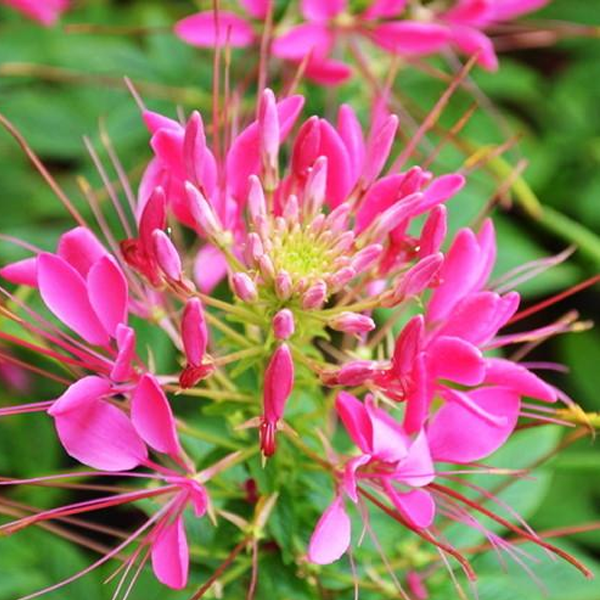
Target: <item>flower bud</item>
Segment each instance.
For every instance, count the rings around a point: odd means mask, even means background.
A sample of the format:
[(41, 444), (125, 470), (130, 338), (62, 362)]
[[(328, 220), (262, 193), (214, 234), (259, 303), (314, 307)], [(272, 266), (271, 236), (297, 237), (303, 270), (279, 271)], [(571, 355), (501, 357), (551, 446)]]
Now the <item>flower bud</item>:
[(184, 308), (181, 323), (181, 332), (184, 350), (186, 357), (188, 363), (195, 366), (201, 365), (206, 351), (208, 340), (208, 334), (201, 301), (195, 297), (188, 300)]
[(372, 267), (382, 254), (383, 250), (383, 246), (379, 244), (372, 244), (367, 246), (354, 255), (352, 261), (352, 265), (358, 274)]
[(357, 386), (362, 385), (378, 373), (381, 369), (380, 365), (375, 361), (361, 360), (356, 360), (344, 364), (339, 370), (337, 374), (337, 384), (344, 386)]
[(217, 237), (222, 230), (222, 228), (218, 218), (209, 202), (197, 188), (189, 182), (185, 182), (185, 188), (189, 204), (190, 212), (195, 220), (200, 226), (207, 236), (212, 237)]
[(298, 221), (299, 213), (298, 197), (294, 194), (291, 194), (288, 198), (284, 206), (283, 211), (283, 215), (287, 222), (291, 223), (295, 223)]
[(252, 303), (258, 298), (258, 292), (255, 284), (247, 273), (239, 272), (232, 275), (232, 285), (235, 293), (243, 302)]
[(395, 137), (398, 124), (398, 117), (395, 115), (389, 115), (378, 130), (374, 134), (368, 142), (365, 165), (363, 171), (363, 187), (368, 187), (377, 177), (383, 168), (388, 157)]
[(277, 297), (281, 300), (287, 300), (290, 296), (292, 292), (292, 281), (290, 275), (286, 271), (282, 270), (277, 275), (275, 279), (275, 290)]
[(355, 239), (354, 231), (347, 231), (338, 238), (333, 247), (333, 251), (336, 253), (343, 253), (350, 249), (354, 243)]
[(321, 131), (319, 117), (313, 116), (306, 121), (299, 129), (293, 148), (291, 162), (294, 175), (300, 178), (305, 178), (310, 168), (314, 163), (318, 155), (321, 142)]
[(183, 144), (183, 156), (186, 173), (188, 178), (192, 181), (198, 184), (202, 182), (203, 170), (206, 148), (206, 140), (201, 115), (197, 110), (193, 112), (185, 128)]
[(348, 203), (342, 203), (333, 210), (326, 218), (325, 225), (327, 229), (336, 233), (347, 229), (348, 222), (348, 218), (352, 208)]
[(438, 251), (442, 244), (447, 232), (447, 210), (445, 206), (441, 205), (437, 205), (431, 211), (423, 227), (419, 243), (418, 257), (422, 258)]
[(393, 298), (395, 304), (408, 297), (420, 295), (435, 280), (442, 266), (444, 258), (441, 253), (437, 253), (428, 256), (418, 262), (407, 272), (401, 276), (393, 292)]
[(274, 454), (276, 447), (275, 434), (278, 421), (283, 415), (286, 403), (291, 393), (294, 381), (294, 365), (289, 347), (284, 343), (277, 348), (272, 356), (265, 372), (263, 398), (263, 419), (260, 430), (260, 445), (264, 456), (270, 456)]
[(309, 287), (303, 295), (302, 300), (302, 308), (306, 310), (311, 310), (320, 308), (324, 303), (327, 297), (327, 286), (324, 281), (319, 281)]
[(268, 255), (264, 255), (260, 257), (258, 263), (259, 269), (262, 276), (265, 281), (272, 281), (275, 277), (275, 269), (273, 263), (271, 259)]
[(305, 211), (309, 214), (314, 214), (321, 210), (326, 197), (327, 175), (328, 162), (326, 156), (320, 156), (315, 162), (308, 176), (304, 192), (304, 203)]
[(387, 234), (401, 225), (405, 223), (412, 217), (418, 213), (418, 206), (422, 203), (423, 197), (423, 193), (415, 193), (398, 201), (384, 212), (380, 216), (375, 225), (373, 237), (377, 239)]
[(328, 279), (328, 283), (330, 287), (332, 292), (336, 292), (340, 290), (356, 276), (356, 270), (352, 267), (343, 267), (337, 271)]
[(263, 243), (259, 235), (255, 231), (248, 234), (246, 241), (246, 246), (245, 250), (246, 258), (249, 263), (257, 263), (260, 258), (265, 252)]
[(334, 330), (346, 333), (365, 333), (375, 329), (375, 323), (372, 318), (358, 313), (354, 313), (346, 310), (335, 317), (328, 322), (328, 326)]
[(182, 277), (182, 266), (180, 257), (176, 249), (168, 235), (160, 229), (155, 229), (152, 235), (155, 257), (160, 267), (166, 276), (171, 280), (176, 281), (180, 281)]
[(266, 166), (275, 172), (277, 170), (280, 137), (279, 126), (279, 122), (275, 97), (271, 89), (266, 88), (263, 93), (260, 101), (258, 118), (259, 134), (261, 153)]
[(266, 206), (266, 202), (262, 185), (260, 179), (255, 175), (250, 175), (249, 180), (248, 209), (253, 222), (259, 217), (265, 217), (267, 213)]
[(295, 323), (292, 311), (288, 309), (282, 309), (276, 313), (273, 319), (273, 329), (275, 337), (279, 340), (283, 340), (287, 339), (295, 333)]

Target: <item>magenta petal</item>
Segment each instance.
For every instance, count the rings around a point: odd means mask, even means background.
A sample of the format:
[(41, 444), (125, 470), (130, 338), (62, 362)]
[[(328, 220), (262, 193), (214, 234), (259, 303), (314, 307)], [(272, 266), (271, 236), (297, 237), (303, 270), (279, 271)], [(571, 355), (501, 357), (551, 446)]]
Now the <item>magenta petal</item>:
[(301, 0), (300, 4), (302, 15), (309, 21), (326, 21), (333, 18), (339, 14), (346, 10), (347, 2), (346, 0)]
[(338, 85), (348, 80), (352, 74), (352, 68), (347, 64), (338, 60), (327, 58), (317, 58), (309, 61), (305, 70), (305, 76), (316, 83), (333, 86)]
[(183, 150), (184, 132), (183, 127), (177, 130), (171, 129), (161, 128), (152, 136), (150, 144), (155, 156), (161, 161), (162, 165), (170, 170), (170, 174), (182, 179), (186, 178)]
[(220, 250), (213, 245), (207, 244), (201, 248), (197, 255), (194, 265), (194, 279), (201, 292), (206, 293), (211, 293), (214, 288), (223, 280), (227, 273), (228, 269), (228, 264), (224, 256)]
[(398, 125), (398, 117), (395, 115), (388, 115), (381, 123), (377, 129), (372, 132), (367, 143), (366, 157), (363, 173), (364, 184), (368, 185), (376, 179), (381, 172), (390, 153), (395, 138)]
[(356, 221), (356, 233), (358, 234), (368, 227), (381, 213), (392, 206), (398, 201), (400, 192), (403, 184), (406, 178), (404, 174), (394, 174), (382, 178), (375, 182), (368, 190), (365, 195), (357, 212)]
[(131, 403), (131, 417), (133, 425), (144, 441), (155, 450), (175, 457), (179, 455), (181, 450), (176, 429), (175, 420), (169, 403), (157, 380), (151, 374), (145, 374), (140, 380), (134, 392)]
[(395, 374), (400, 377), (408, 373), (412, 370), (415, 360), (422, 347), (422, 343), (424, 327), (424, 321), (422, 315), (416, 315), (405, 325), (396, 341), (394, 352), (392, 359), (392, 367)]
[(485, 34), (478, 30), (470, 27), (460, 27), (456, 26), (452, 28), (452, 40), (461, 51), (469, 56), (478, 54), (477, 62), (487, 70), (494, 71), (498, 68), (498, 62), (492, 41)]
[(386, 50), (401, 54), (412, 54), (421, 55), (437, 52), (445, 46), (450, 39), (450, 29), (440, 24), (411, 21), (395, 21), (376, 26), (371, 35), (374, 42)]
[(409, 449), (406, 458), (399, 463), (393, 475), (394, 479), (412, 487), (420, 487), (429, 484), (435, 477), (435, 471), (429, 448), (427, 437), (423, 429), (414, 440)]
[(494, 2), (492, 11), (494, 20), (496, 21), (500, 21), (512, 19), (540, 9), (548, 4), (550, 0), (504, 0), (501, 2)]
[(8, 264), (0, 269), (0, 276), (12, 283), (16, 285), (24, 285), (32, 287), (37, 287), (37, 257), (31, 257), (26, 259), (25, 259)]
[(485, 374), (485, 362), (478, 348), (467, 341), (456, 337), (442, 336), (434, 340), (427, 349), (427, 365), (430, 372), (438, 379), (445, 379), (465, 385), (473, 386), (482, 382)]
[(186, 588), (189, 569), (189, 552), (183, 517), (179, 516), (174, 521), (163, 526), (156, 538), (152, 543), (151, 554), (152, 568), (157, 579), (163, 584), (173, 589), (181, 589)]
[(337, 128), (338, 132), (346, 147), (351, 165), (353, 179), (357, 179), (364, 164), (366, 150), (364, 138), (361, 126), (354, 110), (348, 104), (343, 104), (338, 111)]
[(369, 6), (362, 14), (364, 18), (371, 19), (383, 19), (392, 18), (400, 15), (404, 9), (407, 3), (407, 0), (372, 0)]
[(432, 381), (425, 364), (425, 353), (420, 353), (416, 359), (412, 374), (411, 389), (406, 401), (406, 411), (403, 425), (407, 433), (414, 433), (420, 431), (427, 419), (432, 397)]
[(181, 123), (156, 112), (148, 110), (144, 110), (142, 113), (142, 117), (146, 126), (151, 134), (155, 133), (160, 129), (172, 129), (178, 131), (182, 129)]
[(100, 321), (109, 335), (115, 338), (118, 325), (126, 323), (128, 310), (128, 289), (127, 282), (123, 273), (113, 258), (106, 256), (99, 260), (89, 271), (87, 279), (88, 295), (91, 305)]
[(91, 266), (108, 253), (104, 247), (90, 230), (84, 227), (77, 227), (67, 232), (60, 237), (56, 253), (74, 268), (85, 278)]
[(343, 478), (343, 489), (348, 496), (354, 503), (358, 503), (357, 482), (356, 471), (370, 461), (372, 457), (367, 454), (363, 454), (348, 461), (345, 466)]
[(41, 253), (38, 258), (38, 281), (40, 293), (45, 304), (56, 317), (92, 345), (107, 345), (110, 339), (90, 303), (86, 284), (83, 278), (76, 270), (60, 257), (51, 254)]
[(517, 363), (505, 359), (495, 358), (487, 359), (486, 368), (485, 383), (494, 384), (512, 389), (520, 395), (534, 398), (549, 402), (555, 402), (557, 399), (556, 391), (549, 385), (529, 370)]
[(408, 451), (408, 438), (400, 423), (394, 420), (393, 417), (383, 410), (375, 407), (372, 402), (372, 397), (367, 396), (365, 404), (371, 423), (373, 432), (372, 437), (372, 451), (371, 453), (373, 457), (386, 462), (395, 462), (406, 458)]
[(109, 381), (103, 378), (95, 376), (86, 376), (69, 386), (65, 392), (56, 400), (48, 411), (51, 416), (55, 417), (66, 414), (74, 410), (79, 410), (87, 408), (96, 401), (108, 395), (111, 390), (111, 385)]
[(307, 23), (292, 28), (285, 33), (274, 40), (272, 46), (272, 51), (273, 55), (284, 59), (302, 61), (310, 51), (313, 59), (318, 59), (328, 55), (333, 44), (333, 36), (325, 25)]
[(253, 18), (258, 19), (264, 19), (268, 13), (269, 5), (275, 1), (271, 0), (240, 0), (240, 3), (244, 8)]
[(117, 407), (103, 400), (90, 403), (87, 407), (55, 415), (55, 424), (60, 441), (67, 453), (75, 459), (82, 463), (103, 471), (126, 471), (136, 467), (148, 457), (146, 448), (127, 416)]
[(337, 396), (335, 406), (337, 412), (353, 442), (365, 453), (370, 453), (372, 449), (373, 430), (370, 418), (367, 412), (365, 405), (352, 395), (346, 392), (340, 392)]
[(319, 154), (327, 158), (327, 182), (326, 195), (330, 208), (335, 208), (346, 199), (349, 192), (354, 183), (351, 179), (350, 159), (343, 141), (335, 129), (326, 120), (321, 119), (320, 123), (321, 131), (321, 145)]
[(206, 351), (208, 339), (208, 332), (204, 316), (202, 305), (198, 298), (191, 298), (185, 305), (182, 317), (181, 326), (181, 333), (185, 354), (189, 364), (196, 365), (201, 365)]
[(467, 394), (469, 398), (480, 410), (497, 419), (497, 423), (491, 422), (456, 402), (446, 402), (434, 417), (428, 431), (430, 450), (435, 461), (466, 463), (483, 459), (504, 444), (516, 425), (520, 408), (519, 396), (512, 390), (500, 387), (479, 388)]
[(424, 200), (421, 206), (421, 212), (426, 212), (435, 206), (448, 200), (458, 193), (465, 186), (465, 176), (458, 174), (447, 174), (433, 180), (429, 186), (424, 191)]
[(344, 507), (342, 498), (338, 496), (322, 515), (317, 524), (310, 540), (308, 551), (308, 560), (314, 564), (329, 564), (338, 560), (349, 547), (351, 539), (351, 521)]
[(135, 352), (135, 345), (136, 341), (134, 329), (119, 323), (116, 330), (116, 337), (118, 352), (110, 376), (113, 381), (119, 382), (126, 381), (131, 376), (132, 370), (132, 363)]
[(416, 489), (406, 493), (400, 493), (389, 486), (386, 490), (393, 504), (410, 525), (420, 529), (429, 527), (433, 522), (435, 515), (435, 503), (430, 493), (425, 490), (420, 489)]
[(251, 26), (246, 20), (231, 12), (219, 10), (218, 31), (214, 12), (211, 10), (191, 15), (176, 23), (174, 30), (176, 35), (186, 43), (197, 46), (211, 48), (216, 45), (223, 46), (227, 43), (232, 47), (245, 47), (251, 45), (255, 39), (255, 35)]

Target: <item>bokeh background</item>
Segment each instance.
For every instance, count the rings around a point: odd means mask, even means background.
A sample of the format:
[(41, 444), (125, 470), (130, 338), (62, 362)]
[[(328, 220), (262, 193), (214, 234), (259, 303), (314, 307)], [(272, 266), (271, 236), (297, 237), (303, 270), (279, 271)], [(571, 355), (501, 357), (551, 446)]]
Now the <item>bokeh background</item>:
[[(529, 163), (516, 193), (505, 195), (495, 210), (500, 250), (498, 273), (561, 251), (574, 244), (580, 246), (568, 261), (519, 288), (528, 305), (597, 274), (600, 267), (600, 40), (590, 35), (560, 40), (555, 45), (504, 52), (499, 74), (474, 73), (468, 90), (459, 90), (442, 117), (439, 126), (447, 129), (476, 101), (480, 105), (462, 134), (471, 151), (448, 144), (431, 167), (439, 173), (460, 166), (472, 150), (498, 144), (518, 134), (519, 142), (499, 160), (474, 170), (464, 193), (451, 202), (452, 228), (472, 223), (487, 202), (497, 200), (494, 191), (524, 156)], [(106, 132), (135, 186), (149, 157), (148, 136), (134, 102), (122, 83), (124, 74), (131, 79), (149, 107), (173, 116), (179, 106), (186, 114), (194, 108), (210, 111), (211, 54), (185, 46), (170, 33), (172, 23), (203, 5), (181, 0), (78, 1), (59, 26), (45, 30), (0, 6), (0, 111), (18, 127), (29, 143), (84, 213), (86, 208), (76, 181), (82, 175), (98, 190), (100, 201), (108, 201), (82, 140), (86, 135), (101, 154), (100, 131)], [(600, 462), (597, 448), (588, 436), (536, 470), (536, 481), (514, 485), (507, 498), (539, 531), (595, 522), (600, 519)], [(59, 234), (72, 224), (64, 210), (8, 133), (0, 130), (0, 231), (51, 250)], [(11, 600), (80, 570), (96, 556), (41, 529), (0, 540), (0, 600)], [(27, 477), (59, 470), (66, 463), (48, 421), (39, 415), (0, 420), (0, 476)], [(600, 411), (600, 330), (589, 330), (552, 339), (532, 353), (532, 357), (567, 364), (571, 374), (550, 374), (550, 378), (587, 411)], [(479, 596), (485, 600), (541, 599), (541, 593), (518, 569), (503, 573), (491, 555), (482, 557), (476, 567), (483, 573)], [(544, 557), (535, 571), (546, 584), (550, 600), (599, 600), (600, 582), (586, 583), (573, 569)], [(401, 70), (394, 87), (402, 107), (416, 122), (432, 107), (446, 84), (415, 69)], [(335, 91), (300, 85), (308, 97), (307, 110), (331, 113), (340, 99), (351, 103), (367, 123), (372, 95), (356, 82)], [(600, 0), (556, 0), (534, 17), (537, 25), (566, 21), (600, 28)], [(583, 322), (600, 317), (600, 291), (596, 285), (528, 320), (527, 326), (538, 326), (575, 309)], [(528, 465), (555, 446), (561, 431), (544, 427), (525, 443), (513, 444), (500, 459), (514, 467)], [(9, 514), (14, 502), (47, 507), (65, 500), (67, 493), (58, 489), (0, 490), (0, 513)], [(60, 391), (53, 383), (34, 379), (1, 384), (0, 406), (21, 397), (37, 401), (53, 397)], [(261, 597), (303, 600), (313, 597), (303, 588), (283, 584), (278, 564), (261, 569)], [(104, 569), (48, 597), (94, 600), (111, 597), (111, 589), (100, 584), (111, 570)], [(573, 535), (560, 543), (597, 569), (600, 564), (600, 533), (594, 531)], [(131, 597), (147, 600), (187, 597), (168, 592), (145, 575)], [(234, 52), (231, 74), (234, 84), (245, 79), (255, 58)], [(103, 516), (120, 526), (135, 525), (141, 516), (131, 509)], [(0, 264), (22, 257), (24, 252), (12, 244), (0, 241)], [(370, 67), (377, 74), (384, 75), (390, 64), (374, 54)], [(442, 130), (429, 134), (422, 156), (436, 145)], [(541, 219), (531, 210), (533, 194), (546, 209)], [(450, 73), (453, 57), (430, 63)], [(454, 597), (454, 589), (431, 594), (434, 600)], [(211, 570), (198, 567), (195, 580), (202, 581)], [(411, 135), (411, 118), (403, 118), (404, 133)], [(210, 548), (199, 548), (198, 557), (210, 559)], [(150, 337), (160, 361), (161, 346)], [(240, 598), (239, 592), (225, 592), (225, 598)]]

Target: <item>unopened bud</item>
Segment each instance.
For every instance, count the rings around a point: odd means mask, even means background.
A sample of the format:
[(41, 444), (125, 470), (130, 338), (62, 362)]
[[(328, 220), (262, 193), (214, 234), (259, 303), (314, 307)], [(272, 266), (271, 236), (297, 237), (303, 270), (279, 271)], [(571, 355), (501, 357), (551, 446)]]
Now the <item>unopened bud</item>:
[(275, 277), (275, 269), (273, 263), (271, 259), (268, 255), (264, 255), (260, 257), (258, 263), (259, 269), (262, 276), (265, 281), (272, 281)]
[(222, 230), (219, 220), (212, 207), (202, 193), (193, 185), (189, 182), (185, 182), (185, 188), (189, 203), (190, 212), (195, 220), (200, 226), (207, 236), (212, 237), (216, 237)]
[(355, 334), (366, 333), (375, 329), (375, 323), (372, 318), (358, 313), (354, 313), (346, 310), (335, 317), (328, 322), (329, 327), (337, 331)]
[(255, 175), (251, 175), (249, 178), (248, 209), (253, 222), (259, 217), (265, 217), (267, 212), (266, 207), (266, 202), (262, 185), (260, 179)]
[(155, 229), (152, 235), (155, 257), (160, 267), (169, 280), (180, 281), (182, 276), (182, 266), (180, 257), (176, 249), (168, 235), (160, 229)]
[(401, 301), (405, 298), (421, 294), (426, 288), (430, 286), (437, 276), (442, 266), (444, 258), (441, 253), (436, 253), (428, 256), (417, 263), (407, 272), (401, 276), (393, 292), (393, 298), (396, 303)]
[(298, 221), (299, 213), (298, 197), (294, 194), (291, 194), (288, 198), (283, 209), (283, 216), (288, 222), (295, 223)]
[(338, 238), (333, 247), (333, 251), (337, 253), (343, 253), (350, 249), (354, 243), (355, 239), (355, 234), (351, 231), (347, 231)]
[(422, 258), (438, 251), (442, 244), (447, 232), (447, 210), (445, 206), (441, 205), (437, 205), (431, 211), (423, 227), (419, 243), (418, 257)]
[(204, 161), (206, 149), (206, 140), (201, 115), (197, 110), (193, 112), (185, 128), (183, 144), (183, 156), (187, 177), (192, 181), (199, 184), (202, 180)]
[(257, 263), (260, 258), (264, 253), (264, 246), (260, 236), (256, 232), (252, 232), (248, 234), (246, 241), (245, 253), (248, 263)]
[(258, 292), (255, 284), (247, 273), (239, 272), (232, 275), (232, 285), (235, 293), (243, 302), (252, 303), (258, 298)]
[(325, 223), (326, 228), (331, 231), (336, 232), (342, 231), (347, 229), (348, 219), (352, 207), (347, 203), (342, 203), (333, 210), (327, 217)]
[(367, 246), (354, 255), (352, 261), (352, 265), (357, 272), (360, 273), (371, 268), (383, 253), (383, 246), (379, 244), (372, 244)]
[(318, 213), (321, 209), (326, 197), (327, 176), (328, 162), (326, 156), (321, 156), (315, 161), (314, 165), (310, 171), (307, 180), (304, 193), (304, 206), (307, 213), (312, 214)]
[(337, 292), (340, 290), (356, 276), (356, 270), (352, 267), (348, 266), (340, 269), (333, 274), (328, 280), (328, 283), (330, 287), (332, 292)]
[(306, 177), (308, 171), (315, 161), (318, 156), (321, 140), (321, 130), (319, 118), (314, 116), (306, 121), (299, 129), (293, 148), (291, 161), (293, 174), (301, 178)]
[(281, 300), (287, 300), (290, 296), (292, 292), (292, 281), (290, 275), (286, 271), (282, 270), (277, 275), (275, 279), (275, 290), (277, 297)]
[(306, 310), (312, 310), (321, 308), (327, 297), (327, 285), (322, 281), (318, 281), (309, 287), (303, 295), (302, 300), (302, 308)]
[(183, 312), (181, 324), (181, 333), (184, 350), (188, 364), (195, 366), (201, 365), (206, 351), (208, 340), (208, 333), (201, 302), (198, 298), (192, 298), (187, 301)]
[(399, 226), (404, 224), (412, 217), (418, 213), (418, 208), (423, 199), (423, 193), (415, 193), (398, 201), (384, 212), (380, 216), (376, 222), (373, 237), (377, 239), (387, 234)]
[(357, 386), (362, 385), (369, 380), (381, 370), (380, 364), (374, 361), (362, 360), (356, 360), (344, 364), (339, 370), (337, 374), (337, 381), (339, 385), (348, 386)]
[(274, 94), (271, 89), (265, 89), (260, 100), (258, 119), (261, 152), (265, 163), (268, 168), (276, 172), (277, 168), (280, 135), (276, 101)]
[(295, 323), (293, 313), (288, 309), (282, 309), (276, 313), (273, 319), (273, 329), (275, 337), (279, 340), (283, 340), (287, 339), (295, 333)]

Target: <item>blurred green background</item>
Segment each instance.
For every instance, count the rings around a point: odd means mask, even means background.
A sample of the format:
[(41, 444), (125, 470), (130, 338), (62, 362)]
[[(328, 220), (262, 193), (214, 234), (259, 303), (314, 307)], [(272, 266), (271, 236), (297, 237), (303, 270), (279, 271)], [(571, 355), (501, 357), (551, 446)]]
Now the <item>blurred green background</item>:
[[(82, 211), (86, 210), (74, 178), (82, 174), (100, 189), (100, 181), (81, 139), (85, 134), (100, 151), (99, 126), (105, 129), (134, 184), (150, 156), (148, 137), (137, 108), (123, 84), (122, 77), (129, 76), (150, 108), (174, 116), (178, 105), (187, 113), (194, 108), (210, 111), (211, 55), (183, 45), (169, 31), (170, 24), (203, 4), (183, 1), (116, 1), (80, 0), (56, 28), (43, 29), (0, 6), (0, 111), (14, 123)], [(553, 46), (506, 52), (498, 74), (474, 72), (471, 84), (481, 105), (462, 134), (474, 148), (501, 143), (511, 135), (520, 134), (518, 146), (504, 155), (508, 164), (516, 165), (523, 156), (529, 161), (524, 178), (547, 211), (543, 219), (534, 218), (515, 198), (495, 211), (500, 247), (498, 274), (529, 261), (559, 252), (572, 244), (582, 245), (568, 261), (520, 288), (528, 305), (597, 274), (600, 262), (600, 39), (578, 37), (561, 41)], [(586, 437), (538, 470), (536, 483), (513, 485), (509, 500), (540, 531), (600, 520), (600, 461), (594, 444)], [(71, 221), (9, 134), (0, 130), (0, 231), (49, 249)], [(95, 555), (37, 529), (0, 541), (0, 600), (10, 600), (61, 579), (90, 562)], [(24, 478), (58, 470), (65, 460), (47, 420), (39, 415), (0, 420), (0, 475)], [(534, 352), (535, 359), (563, 362), (571, 373), (549, 376), (587, 411), (600, 411), (600, 330), (590, 330), (553, 339)], [(491, 552), (474, 565), (481, 571), (480, 597), (484, 600), (513, 600), (541, 598), (541, 592), (520, 572), (503, 573)], [(587, 583), (567, 565), (552, 562), (544, 554), (535, 570), (548, 587), (550, 600), (600, 600), (600, 583)], [(449, 205), (453, 229), (471, 223), (507, 174), (497, 164), (495, 172), (476, 169), (466, 190)], [(393, 89), (416, 121), (434, 104), (446, 85), (415, 70), (401, 70)], [(371, 98), (360, 84), (354, 82), (334, 92), (303, 84), (300, 89), (308, 95), (307, 113), (324, 111), (329, 116), (340, 99), (351, 103), (367, 123)], [(555, 0), (535, 17), (535, 22), (564, 21), (600, 27), (600, 0)], [(600, 292), (597, 285), (529, 320), (528, 326), (539, 326), (575, 308), (586, 321), (600, 316)], [(502, 458), (513, 466), (527, 466), (557, 443), (559, 432), (548, 427), (521, 448), (518, 440)], [(313, 597), (301, 586), (277, 587), (280, 565), (275, 562), (261, 570), (262, 597), (302, 600)], [(54, 594), (51, 598), (111, 598), (112, 590), (101, 585), (105, 570)], [(593, 566), (600, 565), (600, 534), (590, 532), (571, 536), (565, 546)], [(6, 497), (34, 505), (52, 505), (63, 498), (62, 491), (36, 490), (9, 492)], [(147, 573), (131, 597), (140, 599), (188, 597), (164, 590)], [(446, 129), (474, 102), (468, 90), (459, 91), (439, 122)], [(442, 173), (462, 164), (465, 154), (449, 144), (431, 167)], [(34, 380), (24, 397), (42, 400), (58, 393), (58, 387)], [(254, 59), (237, 52), (233, 56), (232, 82), (242, 81)], [(0, 241), (0, 264), (23, 256), (21, 249)], [(132, 31), (75, 31), (74, 24), (131, 27)], [(141, 516), (131, 509), (114, 517), (119, 524), (137, 523)], [(383, 56), (371, 64), (374, 73), (385, 74), (388, 64)], [(434, 600), (454, 597), (454, 589), (431, 590)], [(1, 405), (20, 394), (8, 388), (0, 392)], [(193, 581), (202, 582), (211, 569), (195, 569)], [(434, 132), (426, 140), (433, 148), (440, 136)], [(224, 598), (242, 598), (238, 589)], [(405, 132), (410, 133), (410, 122), (404, 119)]]

